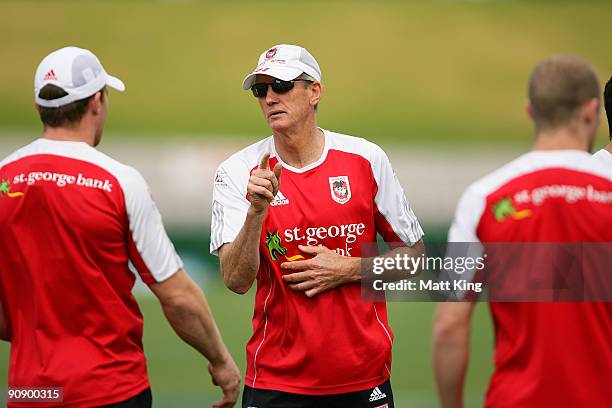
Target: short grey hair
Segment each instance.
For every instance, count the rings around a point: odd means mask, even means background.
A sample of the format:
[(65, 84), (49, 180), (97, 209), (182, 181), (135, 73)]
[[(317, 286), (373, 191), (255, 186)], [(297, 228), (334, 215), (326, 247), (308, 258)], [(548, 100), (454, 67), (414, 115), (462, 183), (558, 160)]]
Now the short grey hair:
[[(313, 82), (320, 82), (316, 80), (316, 79), (304, 72), (294, 79), (296, 80), (301, 80)], [(318, 104), (314, 106), (315, 112), (318, 112)], [(309, 86), (307, 85), (309, 84), (305, 84), (305, 87)]]
[(294, 79), (298, 80), (302, 80), (314, 82), (317, 82), (317, 80), (311, 76), (305, 73), (303, 73)]
[(570, 55), (558, 55), (549, 58), (538, 64), (531, 74), (528, 87), (528, 91), (536, 128), (540, 130), (557, 128), (568, 124), (576, 115), (581, 105), (590, 100), (599, 98), (600, 88), (597, 75), (591, 64), (582, 58)]

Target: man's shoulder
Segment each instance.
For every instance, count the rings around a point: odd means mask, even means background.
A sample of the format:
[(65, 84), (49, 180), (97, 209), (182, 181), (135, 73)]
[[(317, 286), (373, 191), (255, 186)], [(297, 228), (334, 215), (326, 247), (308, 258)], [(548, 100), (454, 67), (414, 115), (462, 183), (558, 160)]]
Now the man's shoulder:
[(602, 157), (611, 158), (612, 160), (612, 152), (611, 152), (605, 148), (602, 148), (595, 153), (594, 156), (598, 157)]
[(370, 161), (376, 160), (386, 156), (383, 149), (378, 145), (364, 138), (348, 135), (326, 130), (326, 134), (329, 138), (329, 149), (359, 155)]
[(0, 162), (0, 168), (24, 159), (33, 158), (37, 156), (47, 155), (84, 162), (102, 169), (103, 170), (118, 179), (120, 183), (136, 181), (139, 182), (143, 179), (141, 174), (134, 168), (122, 163), (91, 146), (85, 143), (77, 142), (68, 142), (56, 141), (40, 138), (17, 150)]
[(232, 155), (220, 164), (219, 169), (222, 169), (226, 172), (243, 172), (245, 171), (250, 172), (259, 162), (264, 153), (272, 151), (272, 136), (271, 136), (254, 143), (240, 150)]
[(512, 181), (520, 179), (528, 180), (531, 176), (547, 170), (554, 170), (569, 174), (580, 175), (586, 178), (597, 177), (611, 179), (610, 175), (605, 172), (601, 165), (595, 162), (588, 153), (580, 151), (566, 150), (562, 151), (533, 151), (524, 154), (488, 174), (471, 184), (466, 190), (469, 194), (482, 196), (486, 196)]
[(607, 167), (607, 173), (612, 175), (612, 171), (610, 170), (612, 167), (612, 153), (606, 149), (602, 149), (598, 151), (593, 155), (594, 162), (595, 160), (597, 163)]
[(529, 172), (528, 166), (524, 166), (525, 158), (528, 154), (524, 154), (490, 172), (473, 182), (465, 189), (465, 193), (473, 195), (483, 196), (492, 191), (516, 178)]
[(36, 147), (40, 139), (38, 139), (26, 145), (21, 147), (1, 160), (0, 161), (0, 168), (4, 167), (19, 160), (32, 155), (35, 154)]

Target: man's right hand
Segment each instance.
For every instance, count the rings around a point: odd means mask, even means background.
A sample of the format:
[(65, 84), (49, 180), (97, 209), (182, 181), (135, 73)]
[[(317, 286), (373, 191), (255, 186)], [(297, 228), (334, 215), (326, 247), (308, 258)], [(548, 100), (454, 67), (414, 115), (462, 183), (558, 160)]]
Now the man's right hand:
[(267, 151), (263, 156), (257, 169), (251, 174), (247, 188), (251, 203), (251, 207), (257, 214), (264, 214), (267, 210), (270, 204), (274, 199), (278, 191), (280, 184), (280, 177), (282, 167), (280, 163), (276, 164), (273, 170), (270, 170), (269, 161), (270, 155)]
[(220, 387), (223, 392), (223, 398), (212, 405), (213, 408), (230, 408), (235, 406), (240, 390), (240, 386), (241, 376), (238, 368), (232, 358), (228, 356), (228, 358), (224, 363), (215, 365), (209, 363), (208, 368), (213, 384)]
[(249, 179), (247, 190), (251, 204), (248, 210), (246, 219), (244, 224), (234, 241), (226, 243), (219, 248), (219, 254), (222, 273), (225, 285), (235, 293), (244, 294), (251, 288), (256, 278), (260, 263), (260, 254), (259, 250), (260, 240), (264, 218), (270, 204), (274, 199), (279, 190), (281, 170), (281, 164), (277, 163), (272, 171), (269, 163), (270, 153), (266, 152), (261, 159), (257, 168), (252, 173)]
[(211, 363), (208, 368), (211, 375), (213, 384), (220, 386), (223, 392), (223, 399), (212, 405), (216, 408), (229, 408), (233, 407), (238, 397), (241, 376), (235, 363), (224, 344), (207, 302), (201, 289), (189, 276), (184, 270), (181, 269), (164, 281), (151, 284), (150, 288), (160, 301), (165, 315), (170, 324), (179, 337), (198, 351)]

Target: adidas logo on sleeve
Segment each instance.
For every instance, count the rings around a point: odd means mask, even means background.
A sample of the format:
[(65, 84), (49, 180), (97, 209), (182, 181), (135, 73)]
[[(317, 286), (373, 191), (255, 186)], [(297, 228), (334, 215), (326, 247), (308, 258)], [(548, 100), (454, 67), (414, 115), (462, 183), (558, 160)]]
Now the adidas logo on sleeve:
[(377, 387), (375, 387), (370, 396), (369, 399), (370, 402), (373, 402), (387, 397), (388, 396)]

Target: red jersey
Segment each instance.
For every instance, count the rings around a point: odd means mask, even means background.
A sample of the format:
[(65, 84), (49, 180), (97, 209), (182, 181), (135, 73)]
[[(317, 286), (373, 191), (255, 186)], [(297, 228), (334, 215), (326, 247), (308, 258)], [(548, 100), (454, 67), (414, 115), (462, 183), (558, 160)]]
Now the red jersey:
[(291, 290), (281, 277), (288, 272), (280, 268), (280, 263), (302, 258), (297, 245), (323, 245), (345, 256), (360, 256), (363, 244), (376, 242), (377, 232), (388, 242), (412, 245), (421, 239), (423, 232), (382, 149), (366, 140), (325, 131), (325, 150), (318, 161), (299, 169), (283, 163), (275, 150), (273, 137), (269, 137), (233, 155), (219, 167), (215, 180), (211, 242), (211, 251), (214, 255), (224, 243), (232, 242), (242, 227), (250, 204), (247, 198), (248, 178), (265, 152), (271, 152), (270, 167), (280, 161), (283, 167), (279, 192), (270, 205), (264, 220), (260, 242), (260, 265), (257, 277), (257, 288), (253, 319), (253, 334), (247, 345), (247, 367), (245, 384), (249, 387), (312, 395), (346, 393), (375, 387), (389, 378), (393, 335), (388, 323), (385, 304), (362, 301), (360, 283), (347, 284), (308, 299), (304, 293)]
[[(612, 303), (490, 302), (495, 330), (495, 370), (490, 382), (485, 406), (492, 407), (609, 407), (612, 395)], [(612, 174), (583, 151), (563, 151), (533, 151), (522, 156), (470, 186), (465, 192), (458, 205), (454, 221), (449, 233), (450, 242), (612, 242)], [(501, 202), (504, 206), (505, 212), (495, 212)]]
[[(116, 403), (136, 395), (149, 386), (142, 343), (142, 317), (131, 291), (136, 277), (127, 266), (130, 259), (144, 281), (149, 284), (167, 279), (183, 266), (167, 236), (144, 179), (137, 171), (110, 158), (85, 143), (39, 139), (0, 162), (0, 247), (3, 251), (0, 266), (0, 299), (8, 325), (11, 342), (8, 387), (62, 387), (64, 403), (54, 405), (66, 407), (89, 407)], [(9, 408), (24, 405), (10, 402)]]

